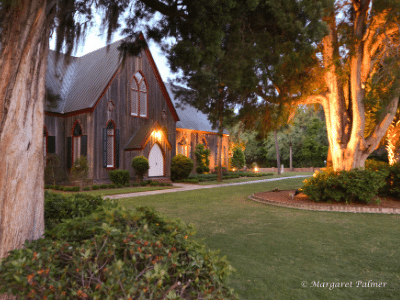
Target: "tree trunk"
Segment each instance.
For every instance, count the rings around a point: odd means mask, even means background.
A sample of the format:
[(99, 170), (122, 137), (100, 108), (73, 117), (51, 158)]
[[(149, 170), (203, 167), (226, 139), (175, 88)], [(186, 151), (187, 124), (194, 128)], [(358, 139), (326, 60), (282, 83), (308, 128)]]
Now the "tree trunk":
[(328, 151), (326, 163), (326, 167), (329, 168), (333, 167), (332, 158), (330, 147), (329, 146)]
[(290, 160), (290, 164), (289, 168), (290, 166), (290, 170), (291, 172), (295, 171), (293, 169), (293, 162), (292, 164), (293, 160), (293, 156), (292, 147), (292, 142), (290, 142), (289, 145), (289, 150), (290, 154), (289, 152), (290, 156), (289, 158)]
[[(43, 138), (45, 79), (49, 46), (49, 30), (47, 4), (47, 0), (38, 0), (32, 1), (22, 0), (13, 9), (5, 14), (1, 35), (0, 72), (0, 144), (0, 259), (6, 257), (10, 250), (21, 247), (26, 240), (30, 241), (40, 238), (44, 231), (44, 173)], [(14, 299), (10, 296), (1, 295), (0, 299)]]
[[(326, 87), (326, 93), (311, 97), (309, 103), (319, 103), (323, 105), (326, 120), (328, 137), (333, 169), (337, 171), (364, 167), (365, 160), (374, 151), (385, 134), (387, 129), (394, 118), (399, 99), (400, 93), (394, 94), (390, 102), (386, 107), (386, 115), (376, 126), (369, 136), (365, 136), (365, 104), (366, 84), (373, 74), (374, 70), (371, 66), (379, 50), (387, 48), (378, 46), (383, 39), (383, 34), (372, 26), (373, 22), (368, 19), (369, 1), (355, 2), (353, 33), (354, 39), (353, 50), (349, 59), (349, 76), (343, 79), (343, 71), (337, 69), (337, 63), (340, 59), (339, 49), (340, 45), (338, 38), (336, 21), (334, 13), (325, 20), (329, 26), (329, 33), (322, 41), (322, 50), (325, 73), (324, 80)], [(372, 16), (377, 23), (382, 16)], [(376, 35), (370, 31), (376, 30)], [(395, 30), (399, 29), (394, 25)]]
[(280, 155), (278, 142), (277, 137), (277, 131), (275, 128), (274, 132), (274, 136), (276, 149), (276, 157), (277, 161), (278, 175), (282, 174), (281, 173), (280, 160)]
[(222, 182), (222, 148), (223, 130), (222, 122), (222, 118), (221, 116), (219, 121), (218, 136), (218, 154), (217, 152), (218, 160), (218, 171), (217, 180), (218, 182)]

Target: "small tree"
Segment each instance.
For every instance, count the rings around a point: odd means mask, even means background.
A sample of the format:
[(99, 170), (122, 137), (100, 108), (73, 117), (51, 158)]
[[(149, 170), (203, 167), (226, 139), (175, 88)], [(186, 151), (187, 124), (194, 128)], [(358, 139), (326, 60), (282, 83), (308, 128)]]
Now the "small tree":
[(149, 165), (148, 160), (146, 157), (142, 156), (138, 156), (138, 157), (133, 158), (131, 163), (132, 167), (135, 171), (136, 174), (139, 178), (140, 182), (142, 182), (144, 175), (149, 169)]
[(198, 144), (196, 147), (196, 151), (194, 152), (196, 160), (197, 167), (196, 168), (196, 172), (199, 174), (206, 173), (204, 172), (209, 172), (209, 166), (210, 162), (209, 160), (210, 150), (206, 148), (205, 148), (203, 144)]
[(241, 149), (236, 147), (236, 148), (233, 149), (233, 152), (231, 160), (231, 166), (235, 168), (240, 169), (245, 165), (245, 157), (244, 153)]
[(180, 154), (178, 154), (172, 159), (171, 168), (171, 179), (172, 181), (185, 179), (189, 177), (190, 174), (193, 169), (194, 164), (192, 160), (184, 155)]
[(46, 158), (46, 165), (44, 171), (44, 179), (46, 184), (51, 184), (56, 185), (56, 182), (61, 181), (64, 176), (61, 165), (59, 157), (55, 154), (48, 154)]
[(89, 167), (88, 165), (86, 156), (80, 156), (75, 160), (71, 169), (71, 175), (74, 180), (80, 181), (80, 186), (82, 190), (83, 185), (83, 181), (88, 178), (89, 171)]

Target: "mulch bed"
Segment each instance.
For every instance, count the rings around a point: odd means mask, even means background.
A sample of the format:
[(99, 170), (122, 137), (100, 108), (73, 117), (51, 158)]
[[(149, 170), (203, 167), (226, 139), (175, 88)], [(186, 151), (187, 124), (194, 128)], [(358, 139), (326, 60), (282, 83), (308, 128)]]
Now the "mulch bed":
[(262, 198), (266, 200), (288, 204), (295, 204), (310, 205), (314, 206), (317, 205), (322, 207), (339, 206), (352, 207), (381, 208), (395, 208), (400, 209), (400, 201), (390, 197), (386, 198), (380, 197), (380, 204), (375, 203), (365, 204), (357, 203), (353, 203), (349, 204), (336, 202), (329, 203), (325, 202), (315, 202), (310, 200), (305, 194), (301, 193), (297, 195), (292, 198), (289, 194), (294, 194), (295, 190), (286, 190), (284, 191), (278, 191), (274, 192), (272, 191), (253, 194), (257, 197)]

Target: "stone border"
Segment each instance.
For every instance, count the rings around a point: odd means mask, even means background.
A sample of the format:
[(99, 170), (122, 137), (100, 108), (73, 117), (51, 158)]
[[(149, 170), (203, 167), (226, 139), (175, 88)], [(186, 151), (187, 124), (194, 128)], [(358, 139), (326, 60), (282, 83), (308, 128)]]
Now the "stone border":
[(396, 208), (379, 208), (357, 207), (351, 207), (335, 205), (333, 206), (309, 205), (304, 204), (300, 204), (284, 203), (277, 201), (266, 199), (253, 194), (247, 197), (249, 199), (256, 202), (278, 206), (283, 207), (299, 209), (306, 210), (318, 211), (333, 212), (340, 212), (363, 213), (367, 213), (390, 214), (400, 214), (400, 209)]

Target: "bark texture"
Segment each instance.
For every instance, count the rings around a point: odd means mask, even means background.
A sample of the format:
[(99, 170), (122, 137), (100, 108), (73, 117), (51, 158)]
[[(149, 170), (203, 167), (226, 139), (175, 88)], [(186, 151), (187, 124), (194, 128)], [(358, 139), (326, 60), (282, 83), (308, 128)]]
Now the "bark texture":
[(388, 152), (388, 156), (389, 164), (392, 165), (397, 164), (395, 163), (400, 163), (400, 120), (395, 123), (393, 123), (390, 125), (388, 130), (386, 140), (387, 138), (387, 145), (386, 147)]
[[(43, 168), (44, 159), (43, 146), (43, 130), (45, 83), (50, 26), (48, 22), (49, 8), (47, 0), (20, 0), (18, 5), (6, 12), (5, 19), (1, 34), (0, 73), (0, 136), (0, 259), (7, 256), (8, 251), (21, 247), (26, 240), (32, 240), (40, 238), (44, 231), (44, 191)], [(7, 295), (2, 295), (0, 299), (9, 299)]]
[(322, 94), (309, 97), (307, 103), (319, 103), (323, 105), (326, 120), (328, 137), (333, 168), (335, 170), (349, 170), (355, 168), (364, 167), (365, 160), (374, 151), (385, 134), (395, 115), (400, 94), (397, 90), (386, 106), (385, 116), (377, 124), (369, 135), (365, 137), (366, 115), (365, 100), (367, 83), (382, 65), (383, 58), (390, 54), (390, 49), (385, 46), (385, 38), (390, 38), (394, 43), (398, 42), (399, 28), (387, 20), (384, 12), (371, 14), (371, 0), (365, 0), (357, 1), (351, 1), (353, 10), (351, 27), (351, 47), (352, 51), (348, 53), (347, 65), (338, 63), (341, 59), (340, 49), (341, 45), (337, 30), (338, 26), (335, 12), (325, 19), (329, 27), (329, 32), (322, 42), (322, 51), (325, 74), (323, 79), (327, 90)]

